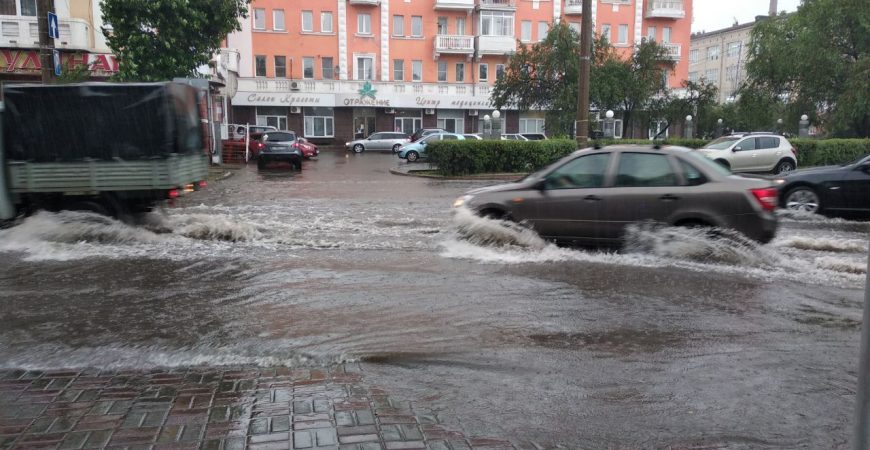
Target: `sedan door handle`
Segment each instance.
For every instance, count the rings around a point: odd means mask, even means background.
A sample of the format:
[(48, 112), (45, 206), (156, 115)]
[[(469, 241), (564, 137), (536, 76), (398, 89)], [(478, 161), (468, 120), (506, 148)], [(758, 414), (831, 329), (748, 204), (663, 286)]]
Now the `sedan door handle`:
[(600, 201), (601, 199), (601, 198), (595, 195), (588, 195), (583, 199), (586, 201)]
[(671, 194), (666, 194), (658, 198), (661, 200), (664, 201), (674, 201), (679, 199), (679, 197)]

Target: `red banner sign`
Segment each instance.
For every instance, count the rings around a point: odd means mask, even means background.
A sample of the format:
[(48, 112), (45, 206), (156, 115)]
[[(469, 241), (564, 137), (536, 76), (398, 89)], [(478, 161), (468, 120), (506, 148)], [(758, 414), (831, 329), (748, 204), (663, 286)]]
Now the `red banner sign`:
[[(118, 62), (115, 56), (111, 54), (73, 53), (61, 53), (62, 64), (65, 70), (73, 69), (83, 65), (88, 65), (92, 74), (98, 76), (108, 76), (118, 72)], [(38, 74), (42, 68), (37, 50), (0, 49), (0, 73), (31, 74)]]

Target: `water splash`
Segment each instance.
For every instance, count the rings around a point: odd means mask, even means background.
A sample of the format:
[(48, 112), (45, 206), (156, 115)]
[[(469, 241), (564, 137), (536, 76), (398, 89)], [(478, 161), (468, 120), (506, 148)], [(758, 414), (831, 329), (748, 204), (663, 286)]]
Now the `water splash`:
[(792, 236), (777, 241), (775, 245), (779, 247), (788, 247), (803, 250), (807, 250), (842, 253), (862, 253), (867, 252), (867, 242), (858, 240), (846, 239), (838, 239), (818, 237)]

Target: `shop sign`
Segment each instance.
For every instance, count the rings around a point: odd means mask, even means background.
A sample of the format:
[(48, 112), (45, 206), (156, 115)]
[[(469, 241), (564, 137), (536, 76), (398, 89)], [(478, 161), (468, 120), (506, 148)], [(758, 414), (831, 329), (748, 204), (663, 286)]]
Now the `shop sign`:
[[(111, 54), (73, 53), (62, 52), (60, 57), (63, 67), (68, 69), (87, 65), (93, 75), (102, 75), (106, 76), (119, 72), (118, 62), (115, 56)], [(0, 72), (19, 74), (31, 74), (36, 75), (40, 73), (42, 67), (37, 50), (0, 49)]]
[(290, 94), (280, 93), (256, 92), (237, 92), (233, 99), (233, 104), (241, 106), (317, 106), (332, 107), (334, 103), (334, 95), (328, 94), (316, 94), (294, 93)]

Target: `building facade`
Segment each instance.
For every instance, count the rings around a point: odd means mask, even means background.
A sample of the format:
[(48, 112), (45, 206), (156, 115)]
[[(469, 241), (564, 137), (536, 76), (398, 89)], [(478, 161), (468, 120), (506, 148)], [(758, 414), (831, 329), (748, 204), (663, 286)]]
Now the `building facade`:
[[(97, 78), (105, 78), (118, 71), (118, 63), (106, 44), (106, 40), (101, 30), (103, 26), (99, 0), (54, 0), (55, 7), (59, 20), (59, 30), (60, 38), (55, 40), (55, 47), (59, 49), (63, 66), (68, 69), (87, 64), (91, 69), (92, 75)], [(39, 58), (39, 43), (36, 7), (37, 0), (0, 0), (0, 81), (40, 81), (41, 65)]]
[[(377, 131), (401, 131), (409, 134), (422, 127), (438, 127), (461, 133), (481, 132), (484, 116), (493, 110), (489, 92), (519, 43), (530, 44), (543, 39), (553, 22), (563, 20), (580, 30), (582, 0), (318, 0), (307, 2), (280, 0), (254, 0), (249, 18), (242, 21), (242, 30), (227, 37), (227, 49), (237, 55), (238, 79), (231, 100), (231, 123), (256, 123), (294, 130), (317, 143), (338, 143)], [(611, 42), (627, 55), (642, 38), (652, 38), (667, 46), (677, 64), (666, 82), (676, 89), (687, 76), (692, 0), (594, 0), (592, 7), (595, 31), (607, 35)], [(501, 112), (505, 132), (546, 132), (543, 112), (506, 110)]]
[(690, 39), (689, 62), (687, 79), (696, 82), (702, 79), (717, 86), (719, 94), (719, 103), (733, 101), (741, 84), (746, 78), (746, 65), (751, 34), (755, 22), (737, 25), (725, 29), (709, 32), (692, 34)]

